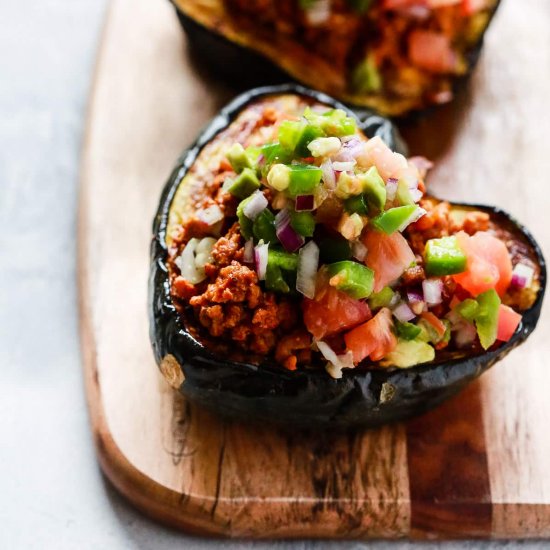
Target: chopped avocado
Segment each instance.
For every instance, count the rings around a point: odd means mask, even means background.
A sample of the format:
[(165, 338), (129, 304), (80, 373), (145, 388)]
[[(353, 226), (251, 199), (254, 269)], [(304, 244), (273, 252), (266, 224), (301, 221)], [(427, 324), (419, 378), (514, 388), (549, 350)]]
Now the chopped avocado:
[(402, 180), (399, 180), (396, 195), (397, 203), (403, 206), (415, 204), (406, 181)]
[(456, 236), (447, 236), (441, 238), (428, 240), (425, 247), (424, 257), (426, 273), (430, 276), (441, 276), (461, 273), (466, 270), (467, 260), (466, 255), (460, 247)]
[(324, 136), (325, 134), (321, 127), (307, 123), (303, 121), (293, 121), (287, 120), (282, 122), (279, 127), (278, 136), (281, 146), (290, 153), (299, 157), (309, 157), (311, 154), (307, 147), (312, 140)]
[(344, 200), (344, 207), (348, 213), (356, 213), (360, 215), (368, 215), (368, 208), (366, 199), (365, 195), (361, 194), (359, 195), (352, 196)]
[(234, 143), (229, 150), (226, 156), (235, 172), (240, 173), (245, 168), (253, 168), (252, 163), (245, 150), (240, 143)]
[(470, 322), (473, 322), (479, 310), (479, 306), (478, 302), (474, 299), (469, 298), (458, 304), (453, 308), (459, 315)]
[(403, 228), (415, 213), (418, 207), (414, 204), (410, 205), (392, 208), (383, 212), (372, 220), (373, 226), (377, 229), (387, 234), (391, 234)]
[(304, 117), (311, 125), (319, 127), (326, 136), (341, 137), (356, 133), (356, 122), (355, 118), (348, 116), (344, 110), (340, 109), (335, 109), (329, 110), (321, 114), (315, 111), (310, 108), (306, 108), (304, 112)]
[(381, 366), (393, 366), (399, 368), (409, 368), (419, 364), (426, 363), (434, 360), (435, 356), (435, 351), (433, 347), (427, 343), (421, 340), (407, 340), (399, 339), (397, 345), (381, 362)]
[(249, 196), (256, 190), (260, 188), (260, 183), (254, 171), (249, 168), (244, 168), (242, 171), (226, 188), (228, 192), (237, 197), (243, 199)]
[(374, 310), (384, 307), (388, 307), (391, 303), (395, 295), (394, 291), (388, 285), (381, 290), (377, 293), (372, 294), (369, 298), (368, 303), (370, 308)]
[(372, 292), (374, 284), (374, 272), (367, 267), (357, 262), (351, 261), (342, 261), (327, 265), (327, 270), (330, 277), (330, 285), (346, 293), (356, 299), (360, 299), (367, 298)]
[(477, 301), (479, 305), (478, 311), (475, 317), (475, 323), (477, 331), (482, 347), (486, 350), (496, 341), (498, 324), (499, 312), (501, 301), (498, 295), (493, 288), (477, 296)]

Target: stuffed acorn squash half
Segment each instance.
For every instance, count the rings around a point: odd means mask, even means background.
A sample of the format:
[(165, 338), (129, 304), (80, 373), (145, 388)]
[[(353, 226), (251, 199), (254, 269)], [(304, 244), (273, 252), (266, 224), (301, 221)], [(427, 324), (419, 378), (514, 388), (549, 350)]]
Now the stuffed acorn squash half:
[(332, 95), (350, 104), (369, 107), (387, 115), (398, 115), (451, 101), (456, 85), (473, 69), (481, 50), (484, 34), (497, 8), (498, 0), (172, 0), (192, 45), (202, 60), (212, 65), (226, 78), (242, 86), (272, 83), (285, 74), (304, 84)]
[(454, 204), (427, 196), (423, 179), (430, 164), (423, 158), (408, 158), (396, 152), (390, 125), (378, 117), (359, 118), (329, 97), (296, 86), (257, 89), (237, 98), (212, 121), (197, 142), (183, 154), (164, 191), (155, 221), (150, 280), (151, 336), (156, 359), (167, 380), (191, 399), (223, 414), (251, 420), (270, 421), (293, 427), (343, 427), (374, 426), (422, 412), (454, 394), (528, 337), (538, 321), (546, 280), (545, 262), (533, 236), (503, 211), (492, 207)]

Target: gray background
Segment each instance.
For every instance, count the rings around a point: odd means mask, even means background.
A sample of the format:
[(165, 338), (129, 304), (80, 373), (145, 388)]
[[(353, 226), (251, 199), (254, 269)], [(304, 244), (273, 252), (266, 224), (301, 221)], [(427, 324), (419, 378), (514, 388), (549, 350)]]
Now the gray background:
[[(212, 541), (188, 537), (153, 524), (129, 507), (103, 480), (95, 460), (83, 392), (78, 335), (75, 278), (75, 235), (79, 156), (87, 97), (98, 39), (106, 7), (106, 0), (0, 0), (0, 239), (0, 549), (64, 549), (197, 548), (226, 547), (281, 548), (356, 548), (367, 546), (357, 543), (253, 543)], [(409, 543), (376, 543), (377, 548), (405, 548), (423, 546)], [(469, 548), (515, 546), (519, 543), (469, 543)], [(464, 547), (464, 543), (448, 543), (445, 548)], [(548, 543), (531, 543), (527, 546), (546, 547)]]

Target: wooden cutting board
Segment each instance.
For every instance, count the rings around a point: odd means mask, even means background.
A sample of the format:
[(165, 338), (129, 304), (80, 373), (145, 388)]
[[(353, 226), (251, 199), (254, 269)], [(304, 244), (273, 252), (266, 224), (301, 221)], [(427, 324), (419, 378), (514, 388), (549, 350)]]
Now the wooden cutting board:
[[(409, 423), (353, 435), (325, 434), (285, 436), (281, 433), (222, 422), (190, 404), (172, 390), (159, 375), (149, 346), (146, 291), (151, 223), (161, 189), (179, 153), (232, 94), (190, 62), (174, 12), (166, 0), (113, 0), (104, 32), (92, 95), (83, 155), (79, 221), (79, 273), (82, 346), (90, 416), (101, 467), (117, 489), (146, 514), (190, 532), (238, 537), (533, 537), (550, 536), (550, 439), (546, 422), (550, 417), (550, 310), (545, 306), (538, 330), (531, 339), (453, 401)], [(487, 37), (487, 46), (469, 90), (453, 107), (441, 110), (404, 128), (414, 151), (432, 155), (439, 163), (430, 180), (435, 195), (498, 203), (530, 226), (550, 258), (550, 156), (548, 146), (550, 91), (550, 6), (541, 0), (505, 1)]]

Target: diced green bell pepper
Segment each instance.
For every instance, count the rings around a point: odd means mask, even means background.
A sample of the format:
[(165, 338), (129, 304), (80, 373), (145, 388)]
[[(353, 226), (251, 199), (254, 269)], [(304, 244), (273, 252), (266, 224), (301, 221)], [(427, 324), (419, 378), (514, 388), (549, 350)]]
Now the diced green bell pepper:
[(302, 121), (291, 121), (287, 120), (282, 122), (278, 131), (278, 137), (280, 145), (287, 151), (293, 155), (300, 157), (309, 157), (311, 154), (307, 147), (310, 142), (317, 138), (325, 135), (324, 131), (318, 126), (312, 125)]
[(479, 310), (479, 306), (478, 302), (474, 299), (469, 298), (458, 304), (453, 308), (457, 313), (465, 319), (470, 322), (474, 322)]
[(441, 238), (428, 240), (425, 246), (424, 258), (426, 273), (430, 276), (441, 276), (461, 273), (466, 270), (467, 260), (466, 255), (460, 247), (456, 236), (447, 236)]
[(257, 241), (262, 240), (266, 243), (275, 243), (279, 241), (276, 235), (275, 220), (274, 214), (266, 208), (257, 216), (253, 222), (252, 231)]
[(395, 207), (383, 212), (372, 220), (372, 223), (375, 228), (389, 235), (393, 233), (403, 226), (411, 217), (418, 207), (415, 205), (406, 205), (408, 206)]
[(315, 229), (315, 219), (312, 213), (307, 211), (303, 212), (298, 212), (290, 211), (290, 223), (292, 228), (299, 234), (305, 237), (312, 237), (314, 233)]
[(226, 156), (235, 172), (239, 173), (243, 171), (244, 168), (254, 168), (251, 161), (242, 145), (239, 143), (234, 143), (229, 150)]
[(368, 300), (369, 307), (374, 310), (384, 307), (388, 307), (392, 301), (395, 293), (388, 285), (378, 292), (371, 295)]
[(242, 236), (246, 239), (251, 239), (253, 232), (253, 224), (252, 220), (247, 217), (244, 213), (244, 208), (251, 199), (250, 196), (239, 203), (237, 210), (237, 216)]
[(266, 288), (271, 291), (283, 293), (290, 293), (290, 287), (286, 281), (283, 275), (281, 268), (275, 265), (268, 263), (266, 270), (265, 280)]
[(345, 292), (352, 297), (356, 299), (361, 299), (366, 298), (372, 293), (374, 285), (374, 272), (369, 268), (357, 262), (351, 261), (341, 261), (327, 266), (327, 270), (330, 277), (330, 284), (340, 290)]
[(290, 170), (288, 192), (293, 199), (299, 195), (308, 195), (313, 194), (313, 192), (321, 180), (322, 174), (322, 170), (316, 166), (305, 164), (295, 164), (288, 167)]
[[(378, 92), (382, 87), (382, 79), (375, 62), (374, 57), (369, 55), (366, 59), (357, 65), (353, 71), (351, 81), (353, 90), (358, 93), (369, 93)], [(359, 4), (367, 4), (362, 10), (367, 10), (370, 0), (362, 0), (361, 2), (357, 1), (354, 3)]]
[(225, 190), (237, 197), (243, 199), (249, 196), (256, 190), (260, 188), (260, 183), (254, 171), (249, 168), (244, 168), (236, 178), (226, 186), (224, 185)]
[(282, 147), (280, 143), (273, 143), (264, 145), (259, 148), (259, 154), (262, 154), (264, 157), (266, 166), (276, 163), (289, 163), (292, 159), (292, 155)]
[(352, 252), (350, 243), (345, 238), (331, 237), (326, 237), (319, 240), (320, 258), (323, 263), (330, 263), (348, 260), (352, 257)]
[(361, 176), (363, 186), (363, 190), (366, 195), (368, 201), (370, 214), (372, 214), (383, 210), (386, 202), (387, 194), (385, 184), (376, 167), (372, 166), (365, 174)]
[(347, 212), (352, 213), (356, 213), (362, 215), (368, 215), (368, 208), (366, 198), (364, 194), (348, 197), (344, 202), (344, 206)]
[(307, 107), (304, 112), (304, 116), (311, 125), (319, 127), (323, 132), (327, 136), (341, 137), (353, 134), (356, 132), (356, 120), (352, 117), (348, 116), (344, 110), (338, 109), (329, 110), (321, 114)]
[(290, 253), (271, 246), (268, 251), (268, 261), (265, 280), (267, 289), (278, 292), (285, 293), (290, 293), (295, 286), (295, 281), (298, 264), (298, 254)]
[(499, 313), (501, 301), (498, 295), (494, 289), (490, 289), (477, 297), (479, 308), (475, 317), (475, 323), (477, 331), (482, 347), (486, 350), (496, 341), (498, 324)]
[(415, 340), (421, 334), (422, 330), (421, 328), (414, 324), (409, 322), (402, 322), (396, 321), (394, 325), (396, 334), (400, 338), (406, 340)]
[(276, 266), (286, 271), (296, 271), (298, 267), (299, 255), (296, 253), (290, 253), (278, 248), (270, 247), (268, 253), (268, 265), (271, 264)]

